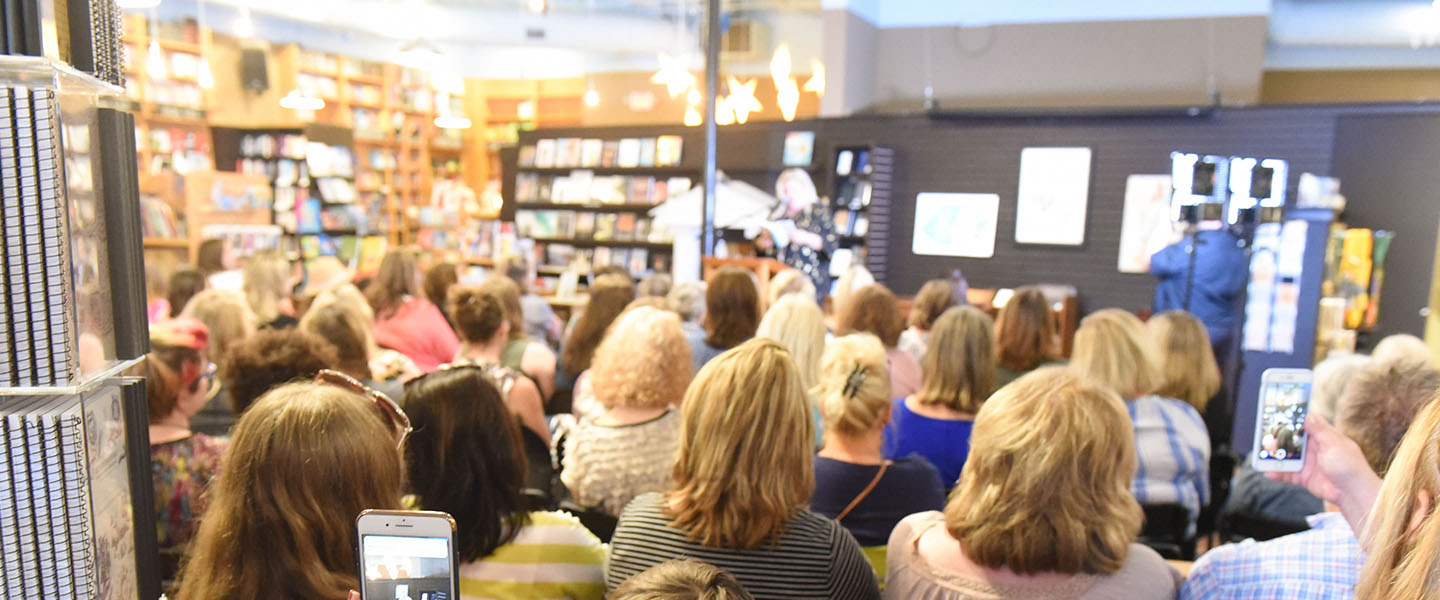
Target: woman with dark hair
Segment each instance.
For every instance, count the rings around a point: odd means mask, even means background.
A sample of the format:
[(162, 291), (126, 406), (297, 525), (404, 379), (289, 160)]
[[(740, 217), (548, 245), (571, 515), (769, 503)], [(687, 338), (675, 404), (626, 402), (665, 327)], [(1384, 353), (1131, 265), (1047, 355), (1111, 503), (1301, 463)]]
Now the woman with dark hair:
[(958, 295), (958, 287), (955, 281), (944, 279), (935, 279), (927, 282), (916, 295), (908, 319), (908, 327), (900, 336), (897, 346), (908, 353), (918, 361), (923, 361), (926, 352), (930, 331), (936, 319), (949, 308), (958, 304), (964, 305), (969, 303)]
[[(221, 238), (204, 239), (197, 250), (196, 269), (204, 278), (210, 288), (241, 292), (243, 285), (243, 275), (236, 262), (233, 250), (228, 240)], [(178, 313), (181, 308), (171, 308)]]
[(446, 368), (411, 381), (405, 388), (405, 405), (415, 430), (405, 449), (412, 492), (420, 509), (446, 512), (455, 517), (462, 597), (560, 598), (601, 599), (604, 594), (603, 567), (606, 553), (599, 540), (572, 516), (555, 512), (527, 512), (524, 493), (527, 465), (517, 420), (510, 412), (485, 368), (471, 364)]
[(431, 371), (453, 359), (459, 347), (459, 340), (439, 308), (420, 297), (421, 278), (414, 254), (394, 249), (384, 257), (377, 275), (366, 288), (365, 294), (375, 314), (374, 339), (380, 346), (396, 350), (413, 360), (421, 371)]
[(838, 310), (837, 335), (846, 335), (858, 332), (869, 333), (878, 337), (885, 347), (889, 363), (892, 396), (898, 398), (907, 397), (920, 391), (922, 380), (922, 370), (919, 362), (912, 356), (897, 346), (904, 325), (896, 297), (889, 289), (879, 284), (870, 284), (855, 290), (845, 297)]
[(687, 340), (691, 346), (693, 366), (696, 372), (714, 357), (754, 336), (763, 315), (759, 295), (754, 276), (750, 271), (739, 267), (723, 267), (711, 275), (706, 288), (706, 307), (704, 321), (705, 336), (690, 336)]
[(607, 328), (634, 298), (633, 286), (604, 285), (592, 288), (588, 303), (568, 335), (561, 351), (561, 366), (565, 375), (572, 381), (589, 368), (595, 349), (603, 338)]
[(532, 339), (527, 335), (520, 287), (510, 277), (497, 276), (489, 279), (481, 287), (499, 298), (509, 327), (506, 345), (502, 350), (499, 362), (504, 366), (527, 375), (539, 388), (543, 399), (549, 400), (555, 391), (556, 356), (542, 341)]
[(425, 272), (423, 280), (423, 291), (426, 299), (438, 308), (448, 321), (451, 316), (446, 310), (446, 299), (450, 288), (457, 284), (459, 279), (459, 271), (456, 263), (442, 262), (433, 265)]
[(172, 274), (169, 280), (167, 288), (167, 300), (170, 307), (168, 317), (172, 318), (179, 317), (191, 299), (206, 289), (207, 283), (206, 279), (202, 272), (191, 269), (181, 269)]
[(494, 380), (511, 411), (540, 439), (549, 442), (549, 437), (540, 392), (535, 383), (518, 372), (501, 364), (501, 354), (509, 339), (509, 323), (506, 319), (501, 299), (493, 290), (472, 286), (458, 286), (451, 289), (448, 304), (463, 342), (455, 358), (456, 364), (469, 363), (484, 367)]
[(1042, 366), (1057, 364), (1057, 328), (1044, 295), (1037, 287), (1026, 286), (1018, 289), (1000, 310), (995, 325), (996, 385), (1003, 387), (1028, 372)]

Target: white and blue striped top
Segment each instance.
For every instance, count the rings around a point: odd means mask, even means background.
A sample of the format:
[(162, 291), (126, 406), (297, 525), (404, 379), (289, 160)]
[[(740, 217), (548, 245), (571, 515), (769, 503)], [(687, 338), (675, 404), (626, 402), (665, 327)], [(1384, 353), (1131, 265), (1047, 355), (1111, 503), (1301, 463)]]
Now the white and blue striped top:
[(1131, 488), (1141, 505), (1178, 504), (1186, 507), (1190, 516), (1190, 534), (1194, 533), (1195, 522), (1201, 509), (1210, 499), (1209, 469), (1210, 439), (1203, 419), (1193, 407), (1179, 400), (1156, 396), (1145, 396), (1126, 402), (1133, 427), (1138, 463), (1138, 468)]

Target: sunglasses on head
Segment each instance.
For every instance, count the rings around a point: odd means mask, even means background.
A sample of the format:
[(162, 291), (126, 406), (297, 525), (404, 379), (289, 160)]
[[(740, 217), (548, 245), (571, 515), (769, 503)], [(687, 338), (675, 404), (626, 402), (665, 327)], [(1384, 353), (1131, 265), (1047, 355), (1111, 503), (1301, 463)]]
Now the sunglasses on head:
[(395, 401), (386, 395), (366, 385), (353, 377), (335, 370), (325, 369), (317, 374), (315, 383), (332, 386), (362, 395), (373, 402), (387, 422), (396, 438), (396, 447), (400, 448), (413, 430), (410, 419)]

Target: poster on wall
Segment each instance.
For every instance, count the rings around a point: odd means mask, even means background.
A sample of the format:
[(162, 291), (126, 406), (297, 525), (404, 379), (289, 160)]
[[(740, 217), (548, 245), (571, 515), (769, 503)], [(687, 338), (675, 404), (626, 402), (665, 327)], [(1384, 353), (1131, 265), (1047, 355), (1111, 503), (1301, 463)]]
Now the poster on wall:
[(784, 141), (783, 158), (783, 164), (787, 167), (809, 167), (813, 161), (815, 131), (792, 131), (787, 133)]
[(1154, 253), (1182, 239), (1183, 233), (1172, 221), (1170, 203), (1171, 179), (1170, 175), (1130, 175), (1127, 179), (1122, 220), (1117, 269), (1123, 273), (1147, 273), (1149, 269), (1149, 260)]
[(912, 253), (920, 255), (989, 258), (993, 256), (998, 216), (999, 196), (995, 194), (949, 193), (919, 193), (916, 198)]
[(1091, 148), (1033, 147), (1022, 149), (1018, 191), (1015, 242), (1033, 244), (1078, 246), (1084, 243), (1090, 174)]

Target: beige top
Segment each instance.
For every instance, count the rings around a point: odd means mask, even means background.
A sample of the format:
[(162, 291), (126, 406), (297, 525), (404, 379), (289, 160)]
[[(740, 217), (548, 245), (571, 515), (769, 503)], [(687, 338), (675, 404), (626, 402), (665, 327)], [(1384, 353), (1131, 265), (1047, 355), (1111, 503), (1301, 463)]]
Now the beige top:
[(587, 508), (596, 507), (605, 513), (616, 517), (636, 495), (666, 490), (672, 473), (679, 444), (681, 419), (679, 410), (670, 409), (658, 417), (645, 422), (620, 426), (601, 425), (592, 420), (581, 420), (566, 439), (561, 478), (579, 505)]
[(936, 511), (913, 514), (901, 521), (892, 532), (888, 548), (888, 572), (884, 598), (924, 600), (993, 600), (1019, 598), (1038, 600), (1082, 599), (1087, 600), (1173, 600), (1177, 595), (1181, 579), (1177, 571), (1152, 550), (1140, 544), (1132, 544), (1126, 561), (1120, 571), (1110, 575), (1075, 575), (1070, 577), (1038, 576), (1034, 582), (991, 582), (982, 577), (959, 573), (937, 566), (921, 555), (918, 546), (921, 536), (932, 528), (945, 526), (943, 514)]

